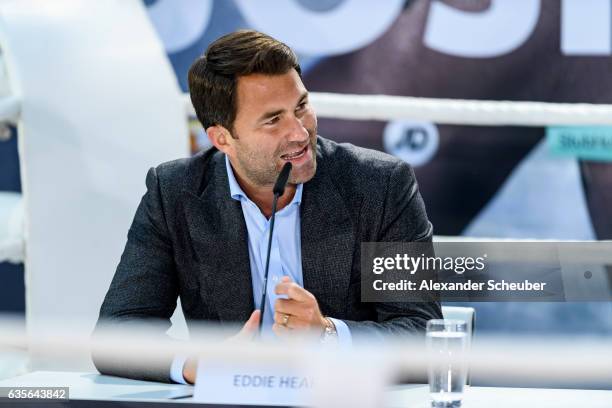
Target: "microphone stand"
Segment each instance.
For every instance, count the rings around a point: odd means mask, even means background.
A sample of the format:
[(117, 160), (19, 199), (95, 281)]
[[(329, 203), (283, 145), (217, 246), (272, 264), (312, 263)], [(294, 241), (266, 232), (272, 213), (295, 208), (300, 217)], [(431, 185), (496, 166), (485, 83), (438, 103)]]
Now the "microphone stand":
[(273, 189), (274, 195), (272, 205), (272, 212), (270, 222), (270, 229), (268, 243), (266, 260), (264, 276), (262, 296), (260, 304), (260, 308), (259, 335), (261, 336), (263, 322), (267, 296), (267, 286), (269, 271), (269, 266), (271, 249), (277, 204), (278, 198), (283, 194), (292, 166), (291, 162), (287, 162), (282, 169)]

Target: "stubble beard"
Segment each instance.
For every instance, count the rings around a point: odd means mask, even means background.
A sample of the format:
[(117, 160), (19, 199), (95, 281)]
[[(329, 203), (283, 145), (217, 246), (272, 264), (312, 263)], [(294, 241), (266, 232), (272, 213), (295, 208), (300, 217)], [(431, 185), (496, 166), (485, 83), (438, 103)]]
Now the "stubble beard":
[[(280, 170), (277, 166), (278, 160), (281, 154), (281, 150), (274, 152), (272, 160), (268, 160), (262, 164), (260, 157), (257, 152), (246, 152), (239, 147), (239, 153), (237, 159), (249, 183), (258, 187), (268, 187), (275, 184)], [(309, 142), (312, 155), (312, 159), (310, 167), (312, 170), (303, 175), (296, 175), (292, 172), (289, 179), (289, 184), (297, 184), (304, 183), (313, 178), (316, 171), (317, 164), (316, 160), (317, 146), (316, 128), (308, 131), (309, 135)]]
[(309, 142), (312, 156), (312, 160), (306, 167), (310, 170), (305, 173), (307, 174), (300, 174), (296, 175), (293, 171), (290, 173), (289, 182), (291, 184), (298, 184), (305, 183), (312, 179), (316, 173), (317, 163), (317, 146), (316, 127), (312, 132), (312, 134), (309, 130)]

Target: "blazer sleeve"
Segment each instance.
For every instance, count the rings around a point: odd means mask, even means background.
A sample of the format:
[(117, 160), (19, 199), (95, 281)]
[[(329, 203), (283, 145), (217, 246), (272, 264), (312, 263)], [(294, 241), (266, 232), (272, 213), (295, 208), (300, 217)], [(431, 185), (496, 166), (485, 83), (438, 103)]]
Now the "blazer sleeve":
[[(418, 189), (416, 178), (412, 169), (409, 165), (403, 162), (398, 162), (389, 176), (384, 203), (382, 217), (376, 238), (376, 242), (432, 242), (433, 228), (427, 217), (424, 203)], [(376, 321), (345, 321), (357, 341), (361, 337), (368, 339), (377, 338), (382, 339), (387, 336), (406, 335), (423, 335), (428, 320), (442, 318), (441, 307), (433, 294), (430, 301), (424, 302), (395, 302), (375, 303)]]
[(123, 356), (118, 356), (95, 346), (100, 339), (110, 333), (113, 339), (119, 335), (137, 327), (149, 331), (151, 335), (160, 340), (169, 340), (165, 333), (171, 325), (170, 318), (175, 310), (178, 294), (178, 285), (173, 255), (173, 251), (165, 216), (157, 171), (152, 167), (148, 172), (146, 179), (147, 190), (138, 207), (129, 231), (126, 245), (113, 279), (101, 307), (98, 321), (93, 336), (92, 360), (100, 373), (136, 379), (163, 382), (171, 382), (170, 369), (173, 355), (158, 355), (154, 363), (143, 358), (135, 358), (130, 361)]

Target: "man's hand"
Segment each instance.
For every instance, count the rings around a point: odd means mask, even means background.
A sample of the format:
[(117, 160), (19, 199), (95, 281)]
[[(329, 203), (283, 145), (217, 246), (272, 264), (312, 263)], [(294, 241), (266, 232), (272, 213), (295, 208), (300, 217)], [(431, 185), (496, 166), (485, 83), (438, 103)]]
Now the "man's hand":
[(320, 311), (316, 298), (309, 292), (292, 281), (289, 277), (285, 276), (275, 288), (276, 295), (287, 295), (288, 299), (277, 299), (274, 306), (275, 311), (274, 316), (274, 323), (272, 328), (276, 335), (280, 337), (287, 337), (297, 331), (304, 333), (308, 332), (312, 334), (320, 335), (328, 324)]
[[(242, 328), (239, 333), (229, 338), (227, 341), (247, 341), (252, 339), (258, 331), (259, 323), (261, 314), (260, 310), (255, 310)], [(197, 358), (189, 358), (185, 363), (183, 370), (183, 376), (186, 381), (191, 384), (195, 384), (197, 368)]]

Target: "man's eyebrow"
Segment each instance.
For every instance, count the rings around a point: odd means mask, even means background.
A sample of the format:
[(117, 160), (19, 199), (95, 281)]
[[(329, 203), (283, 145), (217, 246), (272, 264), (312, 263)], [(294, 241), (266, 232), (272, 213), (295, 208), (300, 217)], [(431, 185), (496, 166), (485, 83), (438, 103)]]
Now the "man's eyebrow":
[[(274, 117), (283, 113), (287, 110), (283, 109), (278, 109), (278, 110), (267, 112), (263, 114), (259, 117), (258, 122), (262, 122), (270, 118)], [(298, 101), (298, 105), (304, 102), (304, 100), (308, 98), (308, 91), (305, 91), (300, 97)]]
[(259, 117), (258, 122), (262, 122), (268, 119), (281, 114), (285, 112), (287, 110), (283, 109), (279, 109), (279, 110), (272, 111), (265, 113)]

